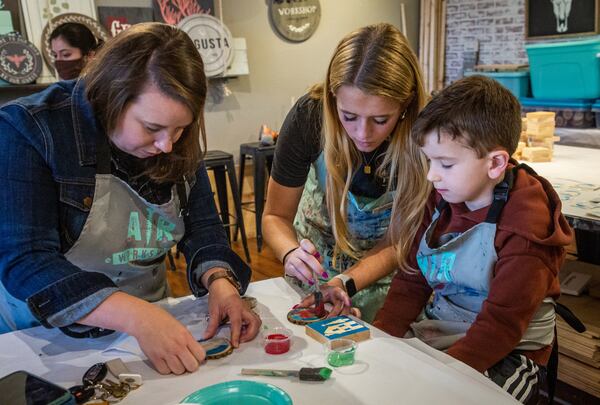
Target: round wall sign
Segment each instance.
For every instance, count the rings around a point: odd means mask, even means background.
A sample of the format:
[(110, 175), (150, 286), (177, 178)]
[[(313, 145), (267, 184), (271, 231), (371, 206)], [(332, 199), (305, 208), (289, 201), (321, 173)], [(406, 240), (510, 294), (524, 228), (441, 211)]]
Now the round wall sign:
[(317, 28), (320, 20), (321, 10), (319, 0), (269, 0), (269, 12), (272, 23), (278, 33), (285, 39), (295, 42), (301, 42), (310, 38)]
[(42, 58), (40, 53), (34, 45), (20, 37), (17, 33), (0, 36), (0, 78), (12, 84), (26, 84), (34, 82), (40, 75), (42, 71)]
[(231, 64), (233, 57), (232, 47), (233, 43), (232, 37), (228, 28), (218, 19), (210, 15), (204, 14), (196, 14), (187, 17), (180, 21), (177, 26), (182, 30), (187, 33), (192, 40), (203, 60), (205, 73), (207, 77), (212, 77), (222, 75)]
[(46, 65), (53, 74), (54, 72), (54, 59), (51, 55), (51, 45), (49, 39), (52, 33), (57, 27), (66, 23), (78, 23), (87, 27), (97, 39), (106, 42), (110, 37), (110, 35), (106, 29), (97, 21), (89, 16), (77, 13), (66, 13), (57, 16), (48, 21), (42, 32), (42, 54)]

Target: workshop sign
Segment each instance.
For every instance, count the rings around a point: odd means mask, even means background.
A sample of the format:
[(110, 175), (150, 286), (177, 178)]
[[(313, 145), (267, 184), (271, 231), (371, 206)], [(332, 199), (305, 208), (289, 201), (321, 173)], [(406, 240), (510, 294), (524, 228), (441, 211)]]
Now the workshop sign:
[(311, 37), (316, 30), (320, 21), (321, 11), (319, 0), (269, 0), (269, 13), (272, 24), (278, 33), (285, 39), (295, 42), (301, 42), (306, 40)]
[(178, 23), (178, 27), (189, 35), (201, 56), (203, 60), (205, 73), (207, 77), (213, 77), (222, 75), (231, 64), (233, 57), (233, 40), (229, 30), (219, 19), (207, 14), (197, 14), (186, 17)]

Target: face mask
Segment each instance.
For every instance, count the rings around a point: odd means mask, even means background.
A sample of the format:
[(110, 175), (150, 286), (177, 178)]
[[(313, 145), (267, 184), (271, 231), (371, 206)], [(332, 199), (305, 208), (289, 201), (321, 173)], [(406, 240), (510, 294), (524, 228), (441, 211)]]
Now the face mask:
[(77, 78), (81, 72), (85, 64), (83, 58), (73, 60), (59, 60), (55, 61), (55, 67), (59, 76), (63, 80), (69, 80)]

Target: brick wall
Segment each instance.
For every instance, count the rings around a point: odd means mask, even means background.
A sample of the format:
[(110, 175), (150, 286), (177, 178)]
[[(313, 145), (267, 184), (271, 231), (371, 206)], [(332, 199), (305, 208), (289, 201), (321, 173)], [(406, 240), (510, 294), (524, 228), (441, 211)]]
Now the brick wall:
[(478, 40), (479, 46), (479, 64), (490, 64), (527, 63), (527, 57), (524, 47), (524, 0), (447, 0), (446, 43), (445, 83), (448, 84), (462, 76), (463, 56), (463, 50), (475, 47)]

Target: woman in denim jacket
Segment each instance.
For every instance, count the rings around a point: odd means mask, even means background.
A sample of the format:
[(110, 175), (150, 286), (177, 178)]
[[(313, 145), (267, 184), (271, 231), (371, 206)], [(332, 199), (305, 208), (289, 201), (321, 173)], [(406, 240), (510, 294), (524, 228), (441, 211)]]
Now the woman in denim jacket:
[(165, 311), (149, 303), (167, 296), (164, 257), (176, 243), (187, 259), (189, 284), (195, 296), (209, 294), (210, 322), (205, 336), (215, 335), (219, 322), (228, 317), (232, 325), (231, 339), (234, 346), (256, 337), (261, 319), (244, 308), (240, 297), (250, 280), (250, 268), (231, 250), (215, 208), (205, 167), (200, 163), (206, 143), (203, 109), (207, 91), (202, 60), (188, 35), (170, 25), (152, 23), (135, 25), (106, 44), (78, 81), (60, 82), (37, 94), (0, 107), (0, 332), (40, 325), (59, 328), (68, 335), (79, 337), (96, 337), (115, 329), (132, 335), (160, 373), (195, 371), (206, 353), (185, 327)]

